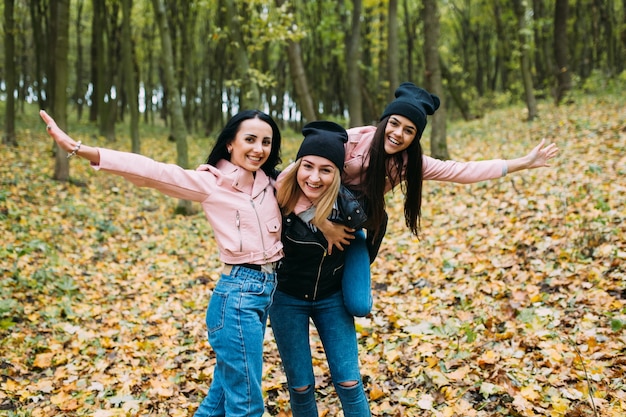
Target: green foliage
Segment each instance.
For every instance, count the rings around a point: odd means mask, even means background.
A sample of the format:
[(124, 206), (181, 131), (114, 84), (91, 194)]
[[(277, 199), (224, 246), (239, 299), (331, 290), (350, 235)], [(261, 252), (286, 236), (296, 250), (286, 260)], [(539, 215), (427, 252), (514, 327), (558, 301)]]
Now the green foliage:
[(621, 73), (618, 77), (611, 76), (600, 70), (594, 70), (589, 77), (586, 78), (582, 83), (581, 88), (584, 93), (592, 93), (603, 92), (607, 94), (618, 94), (623, 93), (626, 82), (626, 71)]

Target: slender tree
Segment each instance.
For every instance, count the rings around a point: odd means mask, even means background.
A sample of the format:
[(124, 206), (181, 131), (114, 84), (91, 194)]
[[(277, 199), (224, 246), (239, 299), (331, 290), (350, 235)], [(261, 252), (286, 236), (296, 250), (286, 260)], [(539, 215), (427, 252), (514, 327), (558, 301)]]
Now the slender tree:
[(90, 99), (91, 103), (89, 120), (93, 122), (97, 121), (100, 110), (104, 102), (105, 90), (105, 81), (104, 77), (105, 63), (105, 52), (104, 35), (106, 7), (105, 6), (105, 0), (92, 0), (92, 5), (91, 44), (90, 52), (91, 60), (91, 68), (90, 75), (92, 87), (92, 91)]
[(79, 121), (82, 117), (83, 110), (85, 103), (84, 73), (83, 68), (84, 64), (83, 43), (83, 24), (82, 20), (84, 3), (83, 0), (76, 0), (75, 3), (77, 3), (75, 7), (76, 12), (75, 31), (76, 52), (75, 73), (75, 82), (74, 101), (76, 105)]
[(239, 109), (259, 108), (261, 103), (260, 93), (256, 81), (252, 78), (250, 61), (248, 55), (246, 44), (241, 30), (241, 26), (243, 18), (237, 11), (235, 0), (224, 0), (228, 22), (229, 34), (232, 43), (235, 47), (231, 50), (237, 64), (236, 69), (238, 73), (240, 85), (239, 104)]
[(30, 0), (29, 5), (30, 14), (32, 25), (32, 33), (34, 48), (35, 69), (33, 90), (35, 91), (38, 98), (40, 107), (43, 109), (49, 108), (49, 101), (50, 91), (46, 93), (46, 89), (50, 90), (52, 86), (48, 82), (51, 75), (49, 65), (49, 57), (52, 47), (48, 47), (51, 37), (49, 26), (49, 13), (47, 7), (48, 3), (43, 0)]
[(439, 39), (440, 33), (439, 13), (437, 5), (437, 0), (423, 0), (423, 9), (422, 18), (424, 29), (424, 50), (426, 73), (426, 86), (429, 91), (439, 96), (441, 102), (440, 107), (435, 113), (432, 119), (431, 130), (431, 156), (440, 159), (449, 159), (449, 154), (447, 146), (446, 115), (445, 94), (443, 88), (441, 66), (440, 68)]
[(139, 122), (138, 91), (133, 62), (132, 44), (133, 45), (131, 30), (131, 20), (132, 0), (122, 0), (122, 13), (123, 17), (122, 22), (122, 65), (124, 69), (123, 75), (124, 79), (125, 92), (130, 114), (130, 128), (131, 146), (132, 152), (140, 153)]
[(409, 4), (408, 0), (403, 0), (404, 20), (405, 33), (406, 41), (406, 62), (407, 62), (405, 79), (410, 80), (414, 80), (414, 69), (413, 56), (414, 52), (416, 35), (415, 31), (414, 26), (411, 19), (410, 13)]
[(531, 63), (528, 40), (526, 34), (526, 4), (521, 0), (511, 0), (517, 18), (518, 26), (518, 39), (520, 59), (521, 69), (521, 74), (523, 82), (525, 99), (528, 111), (528, 121), (534, 120), (537, 117), (538, 113), (537, 105), (534, 92)]
[[(51, 30), (54, 47), (51, 56), (54, 76), (51, 81), (54, 86), (52, 99), (54, 115), (58, 125), (63, 129), (67, 129), (67, 107), (68, 97), (67, 93), (68, 77), (69, 31), (69, 6), (70, 0), (58, 0), (51, 5), (50, 13)], [(55, 144), (56, 148), (55, 157), (55, 167), (53, 178), (59, 181), (69, 181), (69, 162), (64, 152)]]
[[(182, 167), (188, 167), (189, 164), (188, 157), (187, 133), (184, 119), (181, 99), (174, 72), (174, 59), (172, 49), (172, 44), (169, 27), (165, 15), (166, 11), (162, 0), (152, 0), (153, 7), (160, 33), (162, 52), (161, 56), (164, 75), (164, 82), (170, 92), (169, 99), (170, 100), (171, 118), (170, 136), (174, 139), (177, 149), (177, 164)], [(192, 213), (192, 209), (191, 202), (184, 200), (180, 200), (176, 212), (182, 214), (188, 214)]]
[(554, 28), (550, 21), (549, 10), (548, 3), (544, 0), (532, 0), (533, 21), (534, 55), (534, 65), (533, 74), (538, 88), (542, 89), (548, 87), (553, 79), (551, 76), (550, 71), (553, 55), (551, 47), (551, 35)]
[(388, 101), (393, 100), (395, 88), (400, 84), (398, 72), (399, 68), (398, 21), (398, 0), (389, 0), (388, 11), (388, 21), (387, 28), (388, 32), (387, 43), (387, 65), (388, 77), (390, 85), (390, 92), (388, 96)]
[(346, 54), (348, 81), (346, 94), (348, 98), (348, 108), (350, 117), (349, 126), (358, 126), (363, 125), (363, 109), (362, 105), (363, 101), (362, 96), (360, 70), (361, 54), (360, 56), (361, 10), (361, 0), (353, 0), (352, 16), (349, 36), (346, 39)]
[[(302, 50), (300, 42), (291, 39), (287, 39), (286, 53), (287, 53), (291, 78), (296, 94), (296, 99), (298, 103), (304, 119), (312, 122), (318, 118), (317, 112), (310, 91), (308, 81), (302, 56)], [(275, 0), (276, 5), (280, 8), (285, 7), (287, 12), (293, 15), (295, 14), (291, 2), (285, 5), (285, 0)]]
[(2, 141), (4, 145), (18, 146), (15, 131), (15, 104), (16, 78), (15, 57), (15, 30), (14, 7), (14, 0), (5, 0), (4, 10), (5, 34), (5, 80), (7, 95), (5, 113), (5, 122), (4, 133)]
[(554, 99), (557, 106), (559, 105), (567, 93), (571, 88), (571, 71), (569, 67), (568, 49), (567, 21), (569, 13), (569, 0), (556, 0), (554, 12), (554, 53), (556, 65), (556, 73), (557, 85)]

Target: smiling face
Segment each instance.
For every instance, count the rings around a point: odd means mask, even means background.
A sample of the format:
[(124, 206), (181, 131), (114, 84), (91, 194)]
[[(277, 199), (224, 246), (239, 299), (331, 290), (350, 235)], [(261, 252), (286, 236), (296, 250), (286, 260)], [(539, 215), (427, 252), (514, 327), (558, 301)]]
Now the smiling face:
[(230, 162), (248, 171), (255, 172), (267, 161), (271, 151), (272, 139), (273, 132), (271, 126), (267, 123), (257, 118), (253, 118), (242, 121), (240, 125), (235, 137), (227, 146), (228, 151), (231, 155)]
[(409, 119), (400, 115), (394, 114), (390, 116), (385, 129), (384, 149), (387, 154), (392, 155), (403, 151), (408, 148), (411, 143), (416, 139), (417, 129), (414, 123)]
[(330, 187), (338, 171), (337, 167), (328, 159), (314, 155), (305, 155), (302, 159), (297, 174), (297, 182), (303, 193), (313, 204), (317, 204), (318, 201)]

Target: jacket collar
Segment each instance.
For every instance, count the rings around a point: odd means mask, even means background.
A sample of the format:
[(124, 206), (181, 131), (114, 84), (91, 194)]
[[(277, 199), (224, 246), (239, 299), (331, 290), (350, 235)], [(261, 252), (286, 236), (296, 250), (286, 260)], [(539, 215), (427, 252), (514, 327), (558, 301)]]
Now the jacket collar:
[(270, 183), (270, 179), (263, 170), (259, 169), (254, 176), (252, 172), (251, 172), (233, 164), (229, 161), (223, 159), (218, 162), (216, 167), (224, 176), (223, 180), (232, 179), (231, 186), (241, 192), (248, 194), (253, 198), (264, 192)]

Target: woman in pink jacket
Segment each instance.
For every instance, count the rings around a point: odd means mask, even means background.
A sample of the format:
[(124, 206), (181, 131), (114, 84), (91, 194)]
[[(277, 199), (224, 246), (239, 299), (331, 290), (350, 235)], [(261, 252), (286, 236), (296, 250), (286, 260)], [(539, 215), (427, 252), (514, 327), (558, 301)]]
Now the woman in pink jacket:
[(501, 177), (520, 170), (549, 166), (547, 162), (559, 153), (555, 144), (545, 145), (544, 139), (526, 156), (510, 160), (491, 160), (467, 162), (443, 161), (424, 155), (420, 141), (427, 122), (427, 115), (433, 115), (441, 103), (438, 97), (406, 81), (397, 88), (394, 99), (385, 109), (377, 126), (357, 127), (347, 130), (349, 137), (346, 146), (346, 157), (342, 179), (343, 183), (360, 195), (368, 217), (367, 240), (362, 232), (353, 233), (350, 229), (328, 222), (320, 227), (329, 242), (329, 251), (335, 246), (342, 250), (343, 245), (350, 244), (347, 249), (343, 285), (344, 300), (348, 311), (355, 316), (365, 316), (370, 312), (372, 304), (369, 264), (375, 257), (386, 229), (385, 193), (400, 185), (404, 196), (404, 212), (406, 225), (414, 234), (418, 235), (422, 201), (422, 180), (437, 180), (467, 184)]
[(195, 416), (261, 416), (265, 413), (262, 392), (262, 350), (268, 312), (276, 285), (275, 264), (283, 255), (281, 237), (282, 218), (274, 192), (275, 168), (280, 162), (279, 152), (281, 139), (279, 129), (271, 117), (264, 113), (253, 110), (241, 112), (230, 119), (218, 137), (205, 165), (196, 170), (186, 170), (176, 165), (161, 163), (140, 155), (87, 146), (73, 139), (60, 129), (45, 111), (40, 112), (49, 133), (69, 157), (77, 156), (89, 160), (94, 168), (122, 176), (138, 186), (154, 188), (171, 197), (199, 202), (213, 229), (224, 268), (211, 297), (206, 316), (209, 340), (216, 355), (216, 364), (209, 392), (196, 412)]

